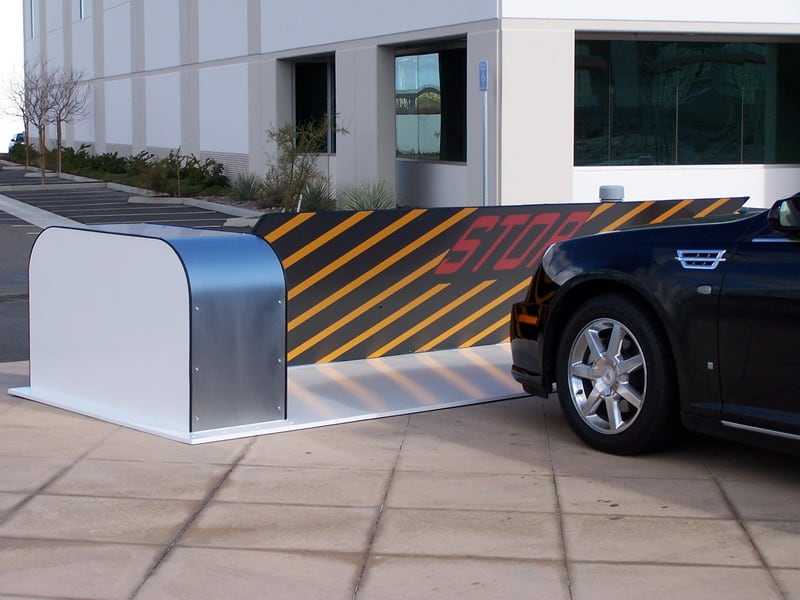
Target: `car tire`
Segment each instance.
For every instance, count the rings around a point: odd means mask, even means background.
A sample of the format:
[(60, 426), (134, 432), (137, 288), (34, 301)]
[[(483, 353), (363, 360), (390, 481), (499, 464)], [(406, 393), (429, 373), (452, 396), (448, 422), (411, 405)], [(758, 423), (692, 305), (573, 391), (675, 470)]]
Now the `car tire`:
[(579, 306), (566, 323), (558, 344), (556, 377), (560, 406), (571, 428), (589, 446), (608, 453), (628, 455), (650, 452), (661, 448), (669, 442), (677, 428), (678, 410), (674, 369), (668, 342), (655, 317), (638, 301), (623, 294), (606, 294), (596, 297)]

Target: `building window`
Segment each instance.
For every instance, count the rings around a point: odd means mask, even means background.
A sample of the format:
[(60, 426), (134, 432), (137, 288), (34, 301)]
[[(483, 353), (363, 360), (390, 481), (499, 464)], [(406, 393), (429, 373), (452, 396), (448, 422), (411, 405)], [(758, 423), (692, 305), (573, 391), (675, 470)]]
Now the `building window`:
[(800, 163), (800, 143), (793, 134), (800, 126), (800, 83), (794, 74), (800, 69), (800, 44), (739, 41), (676, 41), (576, 40), (574, 165), (715, 164)]
[(30, 28), (30, 37), (33, 38), (35, 37), (36, 29), (36, 4), (37, 0), (29, 0)]
[(85, 0), (78, 0), (78, 5), (79, 19), (82, 19), (81, 20), (85, 18)]
[(335, 65), (333, 57), (321, 57), (294, 62), (294, 113), (295, 125), (299, 128), (311, 125), (327, 124), (327, 138), (320, 144), (319, 153), (334, 153), (336, 148), (335, 70)]
[(466, 48), (456, 48), (399, 56), (395, 60), (396, 153), (398, 157), (408, 158), (466, 162)]

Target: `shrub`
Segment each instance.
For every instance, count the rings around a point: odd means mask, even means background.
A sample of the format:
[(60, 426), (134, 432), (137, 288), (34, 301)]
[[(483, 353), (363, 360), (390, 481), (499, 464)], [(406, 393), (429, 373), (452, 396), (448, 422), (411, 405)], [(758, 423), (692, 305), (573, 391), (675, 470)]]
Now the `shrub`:
[(311, 179), (307, 184), (300, 198), (299, 206), (297, 210), (305, 212), (315, 212), (335, 209), (336, 205), (336, 201), (329, 182), (323, 179)]
[(396, 201), (394, 195), (384, 181), (376, 183), (365, 183), (351, 186), (345, 189), (343, 193), (343, 207), (347, 210), (376, 210), (391, 209), (396, 207)]
[[(313, 120), (296, 125), (288, 124), (267, 131), (267, 139), (276, 146), (276, 156), (271, 158), (265, 178), (265, 189), (263, 203), (265, 207), (279, 206), (288, 211), (296, 210), (301, 194), (304, 198), (300, 205), (307, 204), (306, 195), (311, 194), (321, 202), (320, 206), (327, 205), (327, 201), (320, 187), (326, 179), (317, 166), (317, 154), (326, 146), (331, 122), (328, 117), (317, 121)], [(336, 133), (347, 133), (345, 129), (337, 128)], [(329, 185), (327, 194), (332, 197)]]
[(257, 202), (261, 199), (264, 186), (263, 180), (255, 174), (249, 173), (245, 174), (239, 173), (233, 180), (229, 194), (232, 199), (237, 202)]

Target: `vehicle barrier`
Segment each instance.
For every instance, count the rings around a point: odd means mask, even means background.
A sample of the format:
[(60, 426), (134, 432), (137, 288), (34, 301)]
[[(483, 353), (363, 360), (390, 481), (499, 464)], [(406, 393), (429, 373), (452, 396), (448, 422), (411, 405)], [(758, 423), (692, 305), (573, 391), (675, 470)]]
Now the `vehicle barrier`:
[(523, 395), (509, 373), (508, 318), (510, 305), (525, 292), (535, 263), (552, 242), (611, 229), (733, 213), (746, 198), (447, 209), (268, 214), (259, 220), (251, 235), (149, 225), (113, 225), (82, 228), (50, 227), (34, 243), (30, 263), (30, 387), (9, 390), (13, 394), (188, 443), (196, 443), (485, 402)]
[(638, 202), (512, 206), (478, 208), (302, 213), (266, 213), (252, 231), (267, 240), (279, 255), (286, 274), (288, 299), (287, 348), (289, 365), (333, 362), (494, 344), (507, 342), (509, 305), (526, 291), (534, 264), (550, 244), (572, 237), (631, 226), (732, 213), (741, 207), (746, 197)]

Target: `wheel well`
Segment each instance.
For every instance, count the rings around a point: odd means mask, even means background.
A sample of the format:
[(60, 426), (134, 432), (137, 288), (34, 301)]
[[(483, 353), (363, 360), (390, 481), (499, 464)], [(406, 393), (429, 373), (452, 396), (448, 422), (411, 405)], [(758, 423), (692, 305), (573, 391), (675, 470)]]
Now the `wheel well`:
[[(658, 313), (647, 299), (635, 288), (620, 282), (608, 280), (595, 280), (582, 283), (570, 289), (568, 293), (559, 299), (556, 310), (549, 315), (547, 327), (549, 332), (545, 337), (545, 345), (543, 357), (544, 370), (548, 384), (556, 382), (555, 367), (555, 355), (557, 351), (558, 336), (551, 334), (563, 329), (567, 321), (577, 308), (588, 299), (602, 294), (613, 293), (624, 295), (638, 305), (652, 317), (671, 350), (674, 348), (671, 337)], [(672, 363), (673, 375), (680, 390), (680, 382), (677, 377), (677, 369), (673, 359)], [(669, 352), (673, 357), (675, 352)]]

